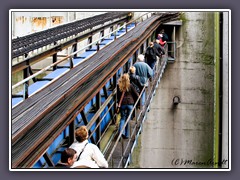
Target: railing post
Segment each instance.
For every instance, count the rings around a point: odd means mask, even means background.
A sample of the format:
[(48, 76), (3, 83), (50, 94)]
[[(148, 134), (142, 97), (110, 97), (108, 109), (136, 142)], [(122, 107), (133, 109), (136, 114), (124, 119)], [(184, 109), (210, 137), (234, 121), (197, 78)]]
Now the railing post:
[(28, 81), (24, 83), (24, 99), (27, 99), (28, 97)]
[(97, 51), (99, 51), (100, 47), (99, 43), (97, 41), (96, 47), (97, 45)]
[[(54, 55), (53, 53), (52, 59), (53, 57), (52, 62), (55, 63), (57, 62), (57, 53), (55, 53)], [(54, 65), (53, 68), (53, 70), (56, 70), (57, 69), (57, 65)]]
[[(115, 73), (113, 77), (113, 86), (115, 90), (117, 86), (117, 73)], [(114, 98), (114, 102), (117, 102), (117, 91), (114, 95), (113, 100)], [(113, 108), (113, 111), (116, 112), (116, 103)], [(113, 119), (113, 124), (115, 124), (117, 119), (115, 119), (117, 118)]]
[(74, 65), (73, 64), (73, 58), (71, 57), (69, 58), (70, 62), (70, 69), (72, 69)]
[[(91, 35), (88, 39), (88, 44), (91, 44), (92, 42), (92, 37)], [(89, 45), (89, 49), (93, 48), (92, 47), (92, 45)]]
[(54, 165), (53, 160), (52, 162), (51, 158), (47, 152), (43, 154), (43, 156), (45, 160), (49, 167), (53, 167)]
[(75, 120), (75, 118), (69, 125), (69, 144), (72, 144), (74, 142), (75, 136), (75, 122), (74, 124)]
[[(101, 98), (100, 91), (99, 91), (96, 96), (96, 108), (97, 110), (100, 109), (101, 105)], [(101, 136), (101, 130), (100, 126), (99, 126), (96, 131), (96, 142), (98, 142)], [(96, 121), (96, 124), (99, 124), (100, 122), (100, 114)], [(100, 149), (100, 143), (99, 143), (97, 145)]]
[[(121, 136), (120, 141), (121, 139), (121, 145), (122, 149), (121, 154), (123, 158), (124, 155), (124, 147), (123, 138)], [(124, 166), (124, 162), (122, 157), (122, 164), (121, 162), (122, 166), (123, 168)]]
[[(77, 50), (77, 41), (76, 44), (73, 45), (73, 52), (76, 52)], [(78, 57), (77, 56), (77, 54), (74, 54), (74, 58)]]
[(114, 40), (116, 40), (116, 35), (117, 37), (116, 33), (117, 35), (117, 31), (115, 31), (114, 34)]
[(176, 42), (174, 42), (174, 60), (176, 60)]

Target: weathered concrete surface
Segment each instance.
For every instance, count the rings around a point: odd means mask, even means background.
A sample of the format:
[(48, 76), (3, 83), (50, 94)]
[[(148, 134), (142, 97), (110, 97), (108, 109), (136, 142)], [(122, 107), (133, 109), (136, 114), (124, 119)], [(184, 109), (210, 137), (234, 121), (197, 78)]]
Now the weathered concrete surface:
[[(213, 13), (201, 12), (189, 12), (184, 14), (184, 22), (176, 36), (178, 46), (177, 51), (177, 61), (173, 64), (168, 64), (167, 68), (162, 78), (150, 107), (150, 111), (144, 124), (141, 136), (141, 141), (138, 148), (139, 156), (133, 160), (135, 164), (130, 167), (151, 168), (195, 168), (212, 167), (211, 163), (213, 155), (213, 126), (214, 118), (213, 114), (214, 100), (213, 80), (214, 70), (214, 61), (213, 57), (214, 53), (214, 24)], [(180, 96), (181, 102), (177, 107), (173, 107), (172, 102), (174, 96)]]

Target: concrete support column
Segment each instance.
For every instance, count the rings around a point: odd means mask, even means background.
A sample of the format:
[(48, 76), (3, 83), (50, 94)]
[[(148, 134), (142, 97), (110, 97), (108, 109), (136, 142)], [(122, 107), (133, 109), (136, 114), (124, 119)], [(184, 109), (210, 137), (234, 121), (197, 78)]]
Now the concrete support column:
[[(213, 114), (214, 100), (214, 12), (186, 12), (182, 15), (183, 25), (176, 31), (177, 53), (177, 60), (172, 64), (168, 64), (150, 107), (150, 111), (147, 115), (147, 118), (143, 126), (143, 131), (141, 135), (141, 140), (139, 160), (137, 167), (146, 168), (207, 168), (212, 167), (213, 157), (213, 128), (214, 116)], [(179, 96), (182, 102), (176, 106), (173, 105), (173, 96)]]

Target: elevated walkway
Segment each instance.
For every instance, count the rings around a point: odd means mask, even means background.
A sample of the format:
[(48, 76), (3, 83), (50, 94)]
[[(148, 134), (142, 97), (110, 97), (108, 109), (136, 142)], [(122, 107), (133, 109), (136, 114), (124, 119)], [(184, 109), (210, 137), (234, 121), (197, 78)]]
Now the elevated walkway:
[[(149, 20), (144, 22), (133, 32), (129, 33), (123, 38), (109, 45), (113, 38), (122, 36), (121, 32), (127, 31), (122, 29), (118, 32), (105, 39), (96, 46), (92, 45), (92, 47), (57, 69), (43, 78), (41, 86), (38, 82), (31, 85), (30, 91), (30, 97), (23, 101), (23, 105), (21, 102), (15, 102), (15, 106), (13, 107), (12, 148), (13, 167), (32, 167), (36, 168), (53, 166), (59, 160), (61, 151), (74, 141), (74, 130), (81, 125), (86, 125), (90, 132), (90, 141), (98, 145), (105, 155), (109, 163), (111, 168), (127, 167), (131, 159), (131, 154), (136, 144), (144, 122), (146, 113), (149, 109), (149, 105), (152, 100), (155, 90), (159, 83), (167, 63), (167, 57), (164, 57), (159, 65), (155, 69), (155, 74), (148, 86), (142, 93), (141, 98), (144, 98), (144, 105), (138, 111), (135, 104), (135, 120), (127, 120), (131, 125), (131, 138), (128, 140), (123, 140), (120, 134), (116, 133), (116, 129), (114, 123), (116, 120), (116, 115), (114, 115), (116, 86), (117, 79), (123, 72), (127, 72), (129, 67), (135, 62), (137, 53), (146, 40), (160, 24), (159, 17), (154, 16)], [(50, 79), (54, 79), (53, 84), (48, 84)], [(89, 57), (90, 61), (83, 61)], [(164, 18), (169, 16), (165, 13)], [(98, 49), (100, 53), (96, 56)], [(71, 69), (72, 64), (75, 68)], [(106, 44), (106, 48), (102, 47)], [(45, 83), (44, 79), (48, 79)], [(23, 144), (25, 144), (23, 152)]]

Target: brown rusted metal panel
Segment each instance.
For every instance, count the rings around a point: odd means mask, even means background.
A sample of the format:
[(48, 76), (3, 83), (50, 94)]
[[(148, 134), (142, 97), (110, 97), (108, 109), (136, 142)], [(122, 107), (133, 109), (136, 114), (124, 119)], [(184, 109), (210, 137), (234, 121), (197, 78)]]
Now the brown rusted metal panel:
[(63, 23), (64, 21), (64, 17), (62, 16), (52, 16), (51, 19), (52, 25), (58, 25)]
[(47, 26), (47, 17), (32, 17), (31, 19), (32, 27), (32, 31), (35, 32), (37, 28), (38, 29), (45, 29)]
[(23, 24), (27, 21), (27, 17), (23, 16), (20, 16), (16, 18), (16, 22), (19, 23)]

